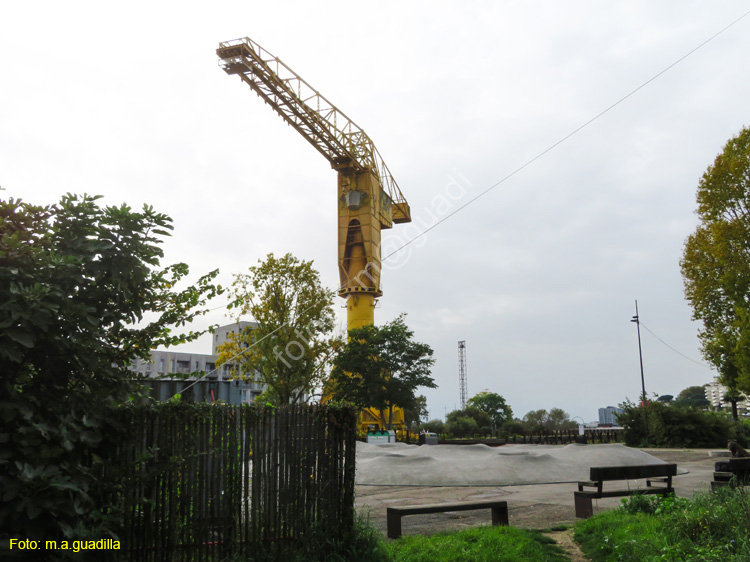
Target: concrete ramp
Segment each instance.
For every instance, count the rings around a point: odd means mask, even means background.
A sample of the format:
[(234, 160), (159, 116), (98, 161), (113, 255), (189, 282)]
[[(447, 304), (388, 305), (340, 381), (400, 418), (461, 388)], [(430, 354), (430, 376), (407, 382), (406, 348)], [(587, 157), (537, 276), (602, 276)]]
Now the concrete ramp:
[(531, 484), (573, 482), (588, 479), (590, 466), (616, 466), (658, 464), (666, 464), (662, 460), (639, 450), (619, 444), (584, 445), (579, 444), (561, 445), (507, 445), (499, 447), (490, 447), (482, 444), (470, 445), (446, 445), (418, 446), (401, 443), (376, 445), (359, 442), (357, 446), (357, 472), (356, 481), (358, 485), (409, 486), (505, 486)]

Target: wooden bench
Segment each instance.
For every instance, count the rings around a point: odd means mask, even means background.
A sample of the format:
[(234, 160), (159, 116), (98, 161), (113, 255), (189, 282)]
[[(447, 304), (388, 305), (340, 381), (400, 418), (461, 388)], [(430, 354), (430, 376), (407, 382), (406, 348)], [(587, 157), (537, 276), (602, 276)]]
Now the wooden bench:
[[(590, 467), (590, 481), (578, 482), (578, 491), (574, 494), (576, 518), (587, 518), (593, 515), (592, 499), (627, 496), (638, 494), (661, 494), (665, 495), (674, 492), (672, 485), (672, 477), (676, 475), (677, 464), (657, 464), (653, 465), (627, 466)], [(646, 488), (603, 490), (603, 482), (632, 480), (646, 479)], [(596, 491), (584, 491), (584, 487), (595, 487)], [(658, 482), (660, 486), (653, 486)]]
[(390, 507), (387, 508), (387, 534), (388, 538), (395, 539), (401, 535), (401, 518), (408, 515), (425, 514), (460, 511), (483, 509), (491, 509), (492, 525), (509, 525), (507, 501), (479, 501), (477, 502), (467, 502), (447, 504), (419, 505), (412, 506)]
[(733, 458), (715, 464), (720, 465), (725, 465), (726, 470), (718, 470), (714, 472), (714, 479), (711, 484), (712, 490), (724, 486), (750, 485), (750, 458), (745, 457), (743, 458)]

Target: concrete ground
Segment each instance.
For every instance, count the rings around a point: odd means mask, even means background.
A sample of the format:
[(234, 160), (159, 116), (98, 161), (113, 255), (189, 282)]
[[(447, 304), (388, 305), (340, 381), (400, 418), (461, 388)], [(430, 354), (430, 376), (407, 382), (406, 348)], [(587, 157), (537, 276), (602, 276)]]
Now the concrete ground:
[[(430, 504), (434, 503), (499, 499), (508, 501), (510, 524), (519, 528), (544, 529), (575, 522), (573, 494), (577, 487), (574, 481), (563, 483), (546, 483), (515, 485), (491, 485), (435, 486), (371, 485), (358, 478), (362, 482), (356, 486), (356, 502), (358, 513), (369, 517), (371, 524), (386, 534), (386, 510), (387, 506)], [(616, 452), (625, 458), (650, 459), (678, 464), (678, 476), (672, 482), (678, 496), (690, 497), (697, 491), (709, 489), (713, 478), (714, 464), (719, 459), (709, 454), (723, 455), (725, 451), (702, 449), (685, 450), (669, 449), (630, 449), (618, 446), (629, 450)], [(402, 518), (403, 534), (426, 534), (488, 524), (490, 515), (488, 510), (426, 515), (416, 515)], [(586, 445), (575, 452), (591, 466), (601, 466), (602, 455), (613, 452), (612, 445)], [(464, 460), (459, 466), (445, 465), (443, 472), (447, 475), (455, 475), (462, 464), (467, 472), (480, 469), (478, 455), (460, 454), (462, 446), (453, 446)], [(558, 478), (554, 463), (544, 463), (544, 472), (539, 480), (550, 482), (559, 482), (568, 478)], [(619, 506), (622, 498), (595, 499), (595, 513)], [(540, 447), (539, 452), (545, 456), (563, 452), (564, 446), (534, 446), (526, 445), (522, 447)], [(500, 448), (511, 454), (517, 445), (506, 445)], [(398, 463), (393, 463), (397, 472), (406, 468)], [(567, 470), (561, 460), (559, 469), (561, 475)], [(387, 481), (394, 481), (396, 475), (386, 474)], [(633, 487), (644, 484), (634, 480), (629, 485)], [(624, 462), (618, 464), (646, 464), (642, 462)], [(379, 470), (386, 471), (387, 462)], [(409, 477), (405, 474), (403, 480), (408, 481)], [(436, 468), (440, 473), (440, 462)], [(587, 475), (577, 479), (588, 479)]]

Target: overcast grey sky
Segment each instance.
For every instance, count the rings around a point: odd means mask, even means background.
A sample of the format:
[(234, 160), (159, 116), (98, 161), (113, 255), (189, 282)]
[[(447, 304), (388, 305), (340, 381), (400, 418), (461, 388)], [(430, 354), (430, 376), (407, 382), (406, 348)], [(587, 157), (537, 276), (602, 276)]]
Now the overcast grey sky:
[[(747, 11), (747, 2), (648, 1), (342, 2), (51, 2), (5, 2), (0, 11), (0, 182), (7, 195), (36, 203), (55, 203), (65, 192), (101, 194), (107, 204), (151, 205), (174, 218), (175, 232), (165, 246), (167, 263), (188, 262), (195, 277), (217, 267), (224, 283), (270, 252), (313, 260), (327, 286), (336, 287), (336, 176), (325, 160), (245, 85), (217, 68), (217, 43), (247, 35), (279, 57), (369, 133), (411, 205), (414, 222), (383, 233), (386, 254), (493, 185), (674, 62)], [(432, 418), (459, 407), (457, 340), (467, 341), (469, 397), (485, 388), (504, 395), (518, 417), (532, 409), (560, 407), (588, 422), (597, 418), (597, 408), (639, 397), (640, 383), (636, 329), (630, 321), (637, 298), (643, 323), (673, 348), (700, 362), (698, 328), (684, 299), (679, 264), (684, 239), (695, 228), (695, 192), (699, 178), (728, 139), (748, 124), (750, 21), (747, 17), (610, 111), (388, 260), (383, 266), (383, 296), (375, 315), (380, 324), (404, 312), (418, 339), (432, 345), (437, 359), (433, 374), (439, 388), (425, 392)], [(642, 336), (647, 393), (668, 394), (711, 381), (714, 372), (675, 353), (644, 330)], [(228, 321), (219, 309), (197, 327)], [(209, 339), (187, 346), (195, 352), (210, 352)]]

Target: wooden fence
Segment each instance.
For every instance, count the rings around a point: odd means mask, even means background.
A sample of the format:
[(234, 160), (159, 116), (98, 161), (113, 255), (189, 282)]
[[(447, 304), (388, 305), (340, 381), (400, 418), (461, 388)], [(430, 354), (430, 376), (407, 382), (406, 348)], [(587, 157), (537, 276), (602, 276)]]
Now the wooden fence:
[(168, 405), (159, 408), (123, 410), (122, 424), (126, 438), (117, 445), (112, 471), (127, 467), (127, 473), (109, 503), (124, 511), (125, 526), (121, 533), (121, 559), (132, 561), (223, 561), (238, 555), (250, 555), (269, 560), (283, 559), (289, 548), (306, 541), (313, 532), (335, 537), (343, 536), (353, 527), (355, 459), (356, 414), (348, 409), (302, 406), (277, 411), (246, 406)]
[[(566, 444), (579, 442), (581, 439), (578, 430), (559, 430), (561, 431), (542, 432), (511, 436), (507, 441), (508, 443), (537, 444)], [(586, 443), (616, 443), (620, 442), (621, 436), (621, 430), (617, 429), (586, 429), (584, 433)]]

